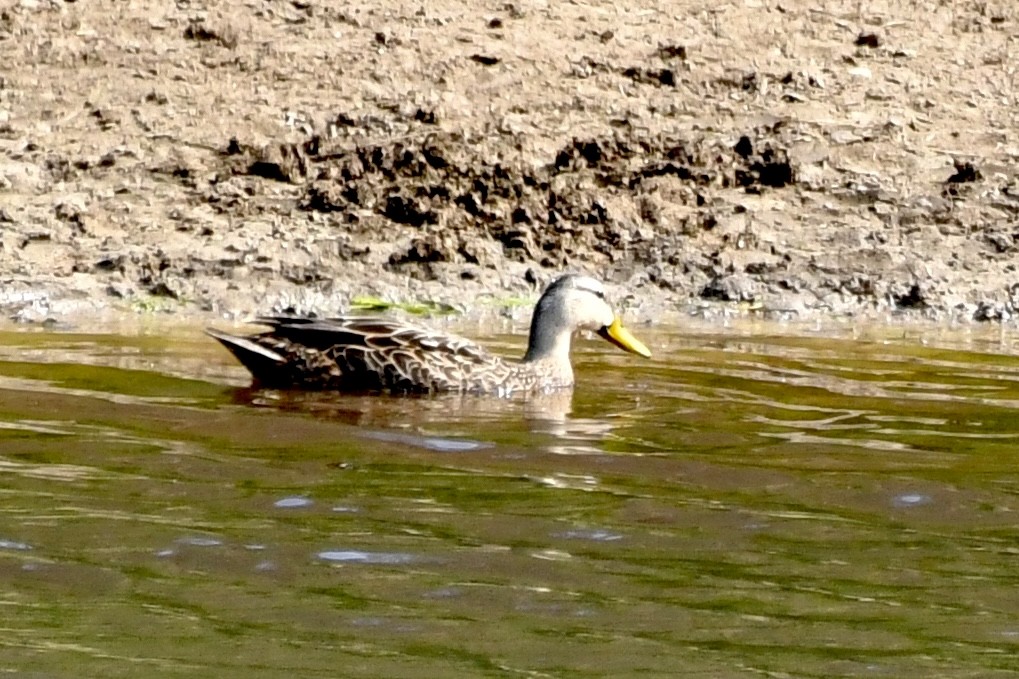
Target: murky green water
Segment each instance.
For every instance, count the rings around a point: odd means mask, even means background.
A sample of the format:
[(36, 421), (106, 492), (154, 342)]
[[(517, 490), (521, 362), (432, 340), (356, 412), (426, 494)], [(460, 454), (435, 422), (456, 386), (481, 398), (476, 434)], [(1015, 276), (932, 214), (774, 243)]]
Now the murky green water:
[(780, 336), (748, 326), (719, 333), (643, 332), (657, 357), (646, 363), (590, 341), (576, 354), (580, 385), (574, 397), (525, 405), (487, 400), (299, 397), (243, 391), (243, 373), (216, 344), (189, 329), (118, 336), (11, 330), (0, 337), (0, 670), (31, 677), (607, 677), (634, 676), (734, 677), (996, 677), (1019, 673), (1019, 363), (1013, 337), (932, 339), (917, 330), (888, 331), (878, 340)]

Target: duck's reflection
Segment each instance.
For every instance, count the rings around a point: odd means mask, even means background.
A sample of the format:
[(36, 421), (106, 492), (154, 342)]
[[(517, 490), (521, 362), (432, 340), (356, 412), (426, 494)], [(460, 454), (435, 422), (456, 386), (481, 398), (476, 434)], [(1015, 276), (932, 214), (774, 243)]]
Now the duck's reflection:
[(238, 404), (269, 408), (285, 412), (300, 412), (328, 418), (359, 426), (384, 424), (389, 421), (415, 424), (440, 419), (446, 421), (475, 421), (484, 422), (522, 415), (524, 419), (539, 422), (565, 422), (572, 410), (572, 390), (562, 390), (510, 398), (485, 397), (452, 393), (429, 395), (407, 395), (395, 396), (373, 393), (352, 394), (343, 392), (239, 388), (232, 391), (232, 400)]
[(446, 452), (484, 447), (478, 445), (487, 433), (499, 433), (501, 439), (515, 431), (533, 435), (554, 437), (554, 442), (532, 437), (526, 441), (529, 446), (537, 443), (548, 452), (560, 454), (598, 453), (597, 441), (603, 440), (614, 427), (607, 421), (570, 417), (573, 410), (573, 392), (569, 390), (532, 394), (511, 399), (454, 394), (396, 396), (373, 393), (353, 394), (341, 392), (239, 388), (232, 391), (233, 403), (291, 413), (300, 413), (361, 428), (369, 438), (399, 442)]

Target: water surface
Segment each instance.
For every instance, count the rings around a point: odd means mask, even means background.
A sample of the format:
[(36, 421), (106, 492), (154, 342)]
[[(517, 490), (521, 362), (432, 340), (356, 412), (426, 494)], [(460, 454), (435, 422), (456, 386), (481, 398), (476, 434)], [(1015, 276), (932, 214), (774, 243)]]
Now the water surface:
[[(848, 329), (778, 331), (771, 326), (739, 325), (724, 329), (642, 331), (656, 357), (646, 362), (599, 342), (583, 341), (576, 350), (576, 395), (524, 403), (482, 399), (338, 397), (246, 391), (244, 373), (217, 345), (190, 328), (139, 330), (120, 335), (10, 328), (0, 334), (0, 603), (0, 669), (27, 676), (334, 677), (673, 677), (996, 677), (1019, 672), (1019, 364), (1013, 336), (944, 334), (917, 328), (853, 333)], [(520, 351), (520, 337), (490, 337), (499, 350)]]

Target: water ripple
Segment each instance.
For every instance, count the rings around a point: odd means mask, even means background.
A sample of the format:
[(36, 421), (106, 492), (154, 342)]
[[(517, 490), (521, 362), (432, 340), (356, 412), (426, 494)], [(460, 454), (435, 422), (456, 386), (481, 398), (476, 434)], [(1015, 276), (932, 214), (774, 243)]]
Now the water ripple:
[(373, 552), (353, 550), (328, 550), (317, 553), (317, 557), (322, 560), (337, 563), (353, 563), (387, 565), (401, 565), (411, 563), (418, 560), (418, 557), (407, 553)]

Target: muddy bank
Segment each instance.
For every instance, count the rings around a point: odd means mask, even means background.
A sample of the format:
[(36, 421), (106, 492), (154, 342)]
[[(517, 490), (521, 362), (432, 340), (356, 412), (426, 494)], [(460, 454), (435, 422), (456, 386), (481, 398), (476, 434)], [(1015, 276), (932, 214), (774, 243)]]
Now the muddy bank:
[(562, 270), (581, 270), (606, 279), (621, 304), (643, 320), (686, 314), (753, 314), (773, 318), (857, 317), (1011, 321), (1019, 308), (1019, 195), (1015, 76), (1008, 48), (1019, 26), (1011, 3), (931, 3), (863, 12), (842, 3), (737, 3), (704, 10), (700, 3), (648, 2), (622, 8), (612, 3), (430, 3), (418, 9), (387, 1), (358, 4), (133, 3), (126, 13), (106, 3), (48, 3), (20, 0), (0, 11), (0, 308), (6, 316), (31, 321), (91, 313), (163, 313), (237, 317), (271, 311), (338, 313), (359, 297), (436, 302), (460, 309), (516, 309)]

